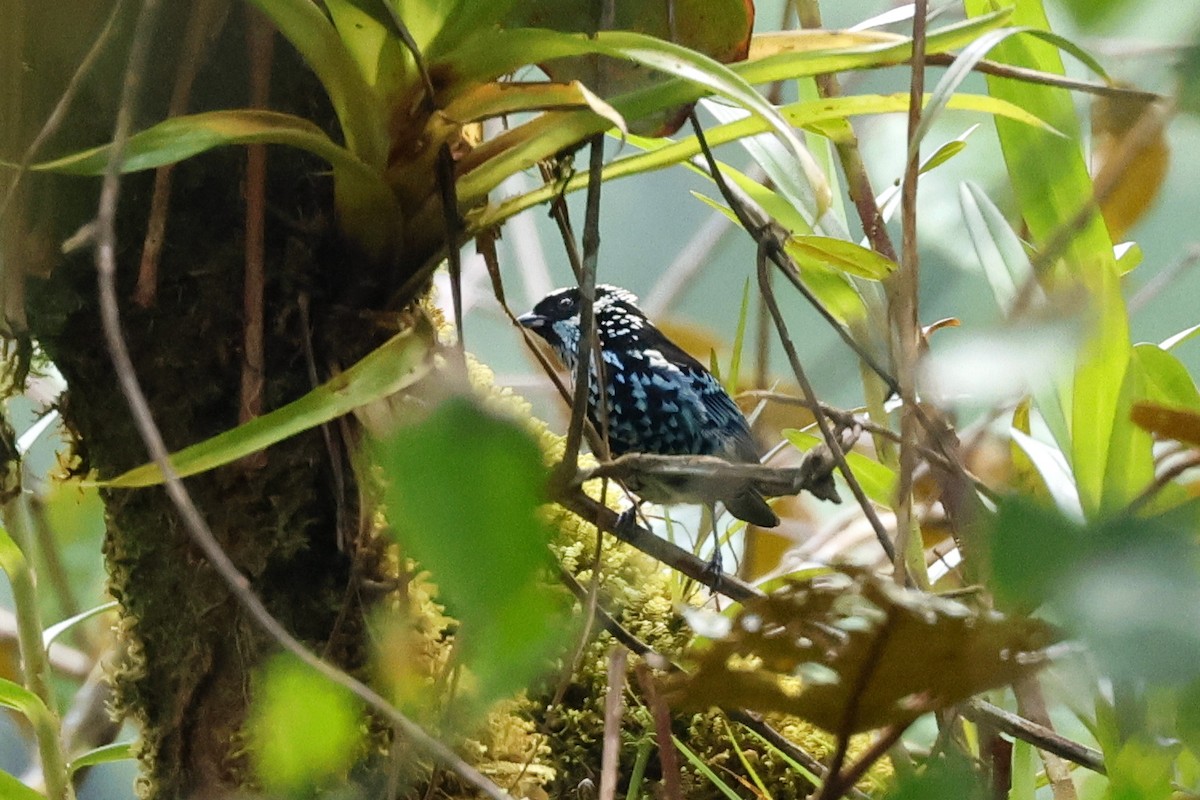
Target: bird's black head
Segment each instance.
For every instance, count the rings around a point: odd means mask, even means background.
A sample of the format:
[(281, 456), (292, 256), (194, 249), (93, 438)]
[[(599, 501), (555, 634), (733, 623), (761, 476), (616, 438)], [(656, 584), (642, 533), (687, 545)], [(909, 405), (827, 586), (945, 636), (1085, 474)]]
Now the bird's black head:
[[(568, 366), (573, 366), (580, 333), (581, 297), (577, 287), (567, 287), (552, 292), (536, 304), (531, 311), (518, 317), (517, 322), (545, 340)], [(603, 331), (616, 332), (623, 328), (640, 328), (646, 319), (636, 305), (637, 297), (625, 289), (606, 284), (596, 286), (596, 299), (593, 307), (598, 328)]]

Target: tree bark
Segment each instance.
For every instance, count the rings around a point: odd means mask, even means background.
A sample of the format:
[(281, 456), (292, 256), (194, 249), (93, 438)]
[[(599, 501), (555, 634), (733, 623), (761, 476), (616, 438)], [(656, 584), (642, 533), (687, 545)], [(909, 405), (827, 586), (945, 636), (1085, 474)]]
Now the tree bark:
[[(192, 544), (163, 490), (105, 491), (108, 531), (104, 549), (113, 597), (120, 602), (125, 656), (114, 673), (118, 709), (142, 727), (142, 796), (164, 798), (216, 796), (250, 781), (242, 725), (253, 695), (255, 669), (278, 648), (254, 626)], [(177, 165), (154, 305), (144, 309), (132, 301), (154, 180), (152, 172), (127, 176), (122, 186), (118, 242), (123, 328), (137, 371), (169, 447), (176, 450), (236, 426), (243, 355), (244, 148), (224, 148)], [(262, 464), (235, 464), (187, 480), (187, 486), (218, 538), (271, 610), (297, 637), (351, 670), (364, 663), (363, 603), (354, 580), (377, 569), (373, 548), (339, 550), (339, 540), (355, 544), (359, 525), (352, 476), (336, 433), (332, 449), (318, 430), (270, 447)], [(266, 183), (265, 300), (265, 408), (273, 409), (312, 389), (306, 353), (314, 351), (317, 368), (354, 361), (385, 334), (371, 324), (370, 308), (347, 306), (345, 298), (382, 296), (357, 289), (372, 273), (332, 233), (332, 196), (326, 165), (297, 152), (274, 148)], [(24, 272), (26, 328), (10, 313), (8, 323), (42, 347), (68, 381), (61, 414), (74, 436), (79, 468), (108, 478), (148, 460), (119, 390), (101, 334), (91, 250), (83, 250), (53, 264), (47, 276)], [(109, 141), (135, 3), (128, 5), (122, 37), (113, 43), (71, 113), (71, 123), (48, 147), (47, 157)], [(246, 8), (235, 3), (200, 64), (190, 111), (247, 107)], [(95, 215), (98, 180), (31, 176), (22, 238), (63, 241)], [(164, 116), (191, 4), (166, 4), (156, 36), (151, 73), (144, 77), (139, 129)], [(291, 48), (279, 41), (271, 105), (336, 128), (322, 89)], [(26, 3), (25, 59), (43, 60), (39, 47), (59, 30), (47, 17), (72, 11)], [(25, 105), (25, 119), (44, 118), (46, 103)], [(64, 67), (80, 58), (81, 51), (61, 54)], [(335, 470), (350, 482), (339, 491)]]

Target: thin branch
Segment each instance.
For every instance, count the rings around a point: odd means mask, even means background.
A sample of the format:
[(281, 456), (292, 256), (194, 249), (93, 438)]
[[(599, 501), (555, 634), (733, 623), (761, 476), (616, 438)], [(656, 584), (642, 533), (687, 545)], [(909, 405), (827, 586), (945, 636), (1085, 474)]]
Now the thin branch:
[[(1036, 677), (1031, 676), (1018, 680), (1013, 686), (1018, 708), (1023, 715), (1049, 729), (1050, 720), (1041, 686)], [(1040, 753), (1046, 776), (1050, 784), (1054, 800), (1076, 800), (1078, 794), (1068, 768), (1057, 754), (1042, 750)]]
[(250, 585), (218, 543), (172, 465), (169, 454), (146, 397), (140, 385), (122, 331), (116, 287), (116, 238), (115, 225), (121, 170), (160, 0), (144, 0), (128, 58), (109, 160), (102, 183), (95, 233), (95, 256), (102, 327), (118, 381), (140, 435), (150, 455), (164, 476), (165, 490), (177, 510), (190, 537), (229, 588), (233, 596), (257, 625), (281, 646), (323, 676), (355, 694), (409, 737), (417, 747), (454, 771), (468, 783), (495, 800), (509, 800), (506, 793), (444, 745), (406, 717), (372, 689), (314, 654), (290, 633), (270, 614)]
[[(671, 568), (704, 585), (714, 592), (739, 602), (767, 597), (761, 590), (733, 576), (714, 576), (707, 568), (707, 563), (691, 553), (637, 525), (617, 526), (618, 514), (579, 490), (563, 490), (554, 497), (554, 501), (586, 520), (591, 520), (604, 530)], [(987, 721), (1001, 731), (1094, 771), (1104, 773), (1102, 756), (1097, 751), (1072, 741), (1051, 730), (977, 698), (966, 706), (963, 713), (968, 719)], [(622, 628), (602, 609), (597, 608), (597, 617), (603, 627), (634, 652), (644, 655), (654, 652)], [(732, 717), (744, 724), (750, 718)], [(586, 592), (580, 587), (578, 594), (586, 598)], [(812, 770), (823, 775), (823, 768)]]
[[(134, 301), (143, 308), (153, 307), (156, 303), (158, 287), (158, 273), (170, 209), (172, 179), (175, 163), (168, 163), (157, 168), (137, 280), (133, 295)], [(167, 110), (167, 118), (180, 116), (186, 113), (190, 100), (192, 87), (201, 65), (208, 40), (212, 36), (219, 10), (228, 10), (228, 0), (201, 0), (191, 7), (177, 72)], [(255, 78), (251, 76), (252, 87)]]
[[(265, 229), (267, 150), (266, 144), (248, 144), (245, 177), (245, 225), (243, 299), (243, 350), (239, 410), (239, 423), (243, 424), (262, 415), (265, 384), (264, 297), (265, 293)], [(274, 29), (270, 21), (256, 9), (248, 8), (249, 19), (245, 36), (250, 65), (250, 103), (255, 109), (268, 107), (274, 46)], [(267, 462), (265, 450), (243, 459), (244, 466), (260, 468)]]
[[(843, 170), (847, 178), (848, 190), (861, 222), (865, 236), (875, 251), (893, 261), (897, 261), (897, 253), (888, 233), (882, 214), (875, 200), (876, 196), (858, 146), (858, 141), (852, 126), (848, 122), (842, 127), (847, 136), (839, 138), (835, 145)], [(818, 0), (796, 0), (799, 22), (803, 28), (822, 28), (822, 21)], [(829, 98), (840, 96), (841, 91), (837, 76), (833, 74), (816, 75), (817, 90), (822, 97)]]
[(580, 488), (564, 487), (554, 491), (553, 501), (661, 562), (672, 569), (720, 594), (737, 601), (764, 596), (758, 590), (732, 575), (715, 573), (706, 561), (637, 524), (618, 525), (618, 513), (586, 494)]
[(902, 437), (895, 507), (896, 519), (896, 552), (893, 558), (894, 578), (902, 586), (911, 576), (924, 587), (928, 582), (925, 575), (909, 576), (909, 561), (914, 552), (924, 552), (918, 536), (914, 542), (913, 496), (912, 489), (917, 460), (918, 423), (913, 412), (917, 408), (916, 378), (921, 336), (919, 305), (919, 257), (917, 237), (917, 194), (920, 169), (920, 142), (916, 139), (920, 124), (925, 82), (925, 39), (927, 16), (927, 0), (915, 0), (913, 20), (913, 53), (907, 121), (907, 158), (901, 191), (902, 235), (902, 257), (899, 270), (891, 277), (889, 310), (898, 353), (897, 374), (903, 408), (900, 423)]
[(618, 768), (621, 745), (621, 720), (624, 708), (624, 695), (628, 650), (618, 644), (613, 649), (610, 655), (607, 673), (607, 690), (605, 699), (604, 722), (600, 789), (599, 796), (600, 800), (615, 800), (618, 777)]
[(635, 675), (642, 690), (645, 701), (651, 712), (655, 730), (655, 738), (657, 742), (662, 776), (663, 797), (667, 800), (683, 800), (678, 753), (672, 738), (670, 709), (658, 690), (648, 666), (643, 662), (635, 665)]
[[(813, 756), (796, 745), (763, 720), (759, 715), (744, 709), (722, 709), (726, 716), (759, 736), (821, 779), (828, 774), (825, 766)], [(595, 616), (605, 630), (616, 640), (658, 670), (674, 673), (683, 673), (684, 669), (635, 636), (608, 613), (604, 608), (596, 606)], [(581, 603), (587, 602), (588, 593), (568, 571), (559, 564), (558, 569), (561, 579)], [(866, 800), (866, 795), (852, 788), (849, 793), (858, 800)]]
[(999, 731), (1031, 744), (1039, 749), (1059, 756), (1099, 774), (1107, 774), (1102, 752), (1065, 738), (1052, 729), (977, 698), (962, 708), (962, 716), (974, 721), (987, 723)]
[[(972, 71), (1022, 82), (1056, 87), (1098, 96), (1138, 100), (1151, 102), (1165, 100), (1165, 96), (1153, 92), (1121, 86), (1074, 79), (1059, 75), (1022, 67), (1009, 65), (984, 59), (973, 65)], [(948, 53), (926, 54), (924, 61), (928, 65), (947, 67), (952, 66), (957, 59), (956, 55)]]
[(833, 462), (824, 448), (808, 452), (799, 467), (771, 467), (758, 464), (732, 463), (715, 456), (680, 456), (634, 453), (581, 470), (575, 479), (576, 485), (598, 478), (615, 479), (627, 484), (638, 485), (657, 479), (672, 485), (685, 481), (691, 492), (700, 497), (737, 494), (746, 490), (755, 490), (768, 497), (790, 496), (806, 491), (820, 499), (841, 502), (831, 478)]
[(1200, 452), (1192, 451), (1188, 455), (1156, 475), (1150, 485), (1129, 504), (1128, 509), (1129, 513), (1136, 513), (1141, 509), (1169, 484), (1185, 472), (1189, 470), (1200, 466)]
[[(550, 202), (549, 215), (555, 222), (563, 242), (569, 265), (577, 282), (582, 281), (582, 259), (573, 229), (564, 193), (560, 190)], [(545, 184), (552, 185), (559, 182), (565, 191), (570, 178), (558, 174), (569, 161), (561, 157), (552, 162), (542, 161), (538, 164), (541, 175)]]
[(843, 716), (840, 729), (837, 733), (837, 747), (828, 768), (829, 775), (816, 800), (834, 800), (843, 794), (843, 785), (840, 780), (842, 766), (847, 755), (851, 736), (856, 726), (860, 704), (869, 683), (877, 668), (884, 648), (892, 632), (893, 621), (890, 616), (883, 621), (871, 640), (860, 667), (854, 679)]
[[(604, 362), (599, 353), (599, 342), (596, 334), (594, 309), (599, 246), (599, 218), (601, 181), (600, 176), (603, 165), (604, 140), (601, 134), (591, 139), (582, 264), (579, 283), (580, 308), (579, 339), (576, 344), (576, 362), (574, 366), (574, 391), (563, 459), (560, 463), (560, 479), (567, 480), (576, 473), (591, 380), (595, 379), (601, 388), (604, 384)], [(606, 440), (606, 432), (602, 423), (600, 434), (601, 440)], [(606, 457), (608, 448), (604, 448), (600, 457)], [(599, 403), (602, 410), (605, 404)]]
[[(776, 261), (786, 276), (795, 269), (783, 250), (779, 239), (770, 232), (771, 224), (764, 213), (742, 194), (737, 193), (726, 181), (708, 144), (696, 115), (692, 111), (691, 120), (709, 171), (721, 193), (744, 229), (753, 237), (758, 245), (758, 276), (760, 292), (765, 301), (798, 383), (806, 399), (810, 403), (823, 438), (843, 476), (871, 525), (881, 546), (890, 559), (894, 561), (895, 551), (887, 532), (865, 492), (847, 462), (840, 442), (833, 432), (828, 419), (821, 413), (819, 402), (802, 366), (775, 297), (767, 266), (769, 258)], [(855, 351), (869, 364), (873, 364), (868, 355), (855, 345)], [(801, 282), (795, 281), (807, 298), (811, 296)], [(834, 329), (845, 332), (842, 326), (833, 319)]]
[(846, 794), (862, 777), (872, 765), (886, 755), (892, 746), (896, 744), (908, 726), (904, 725), (892, 725), (882, 731), (863, 754), (852, 764), (847, 769), (828, 779), (826, 785), (833, 785), (834, 789), (830, 791), (830, 797), (838, 797)]

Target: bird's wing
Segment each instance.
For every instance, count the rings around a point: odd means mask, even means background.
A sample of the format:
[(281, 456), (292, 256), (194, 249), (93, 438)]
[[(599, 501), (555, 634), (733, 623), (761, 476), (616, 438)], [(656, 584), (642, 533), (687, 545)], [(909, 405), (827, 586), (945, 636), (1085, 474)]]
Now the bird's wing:
[(753, 463), (759, 461), (759, 451), (742, 411), (728, 394), (720, 383), (699, 361), (664, 337), (659, 347), (665, 358), (685, 375), (689, 384), (697, 388), (697, 394), (703, 410), (707, 416), (706, 427), (722, 431), (726, 439), (726, 452), (717, 454), (736, 461)]

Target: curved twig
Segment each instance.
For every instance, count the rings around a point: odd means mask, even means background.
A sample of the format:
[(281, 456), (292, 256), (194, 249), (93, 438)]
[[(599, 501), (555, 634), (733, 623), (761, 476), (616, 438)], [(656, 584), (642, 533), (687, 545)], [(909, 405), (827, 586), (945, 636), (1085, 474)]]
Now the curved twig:
[(110, 157), (102, 183), (94, 243), (102, 328), (118, 381), (144, 445), (162, 473), (167, 494), (184, 522), (185, 529), (252, 620), (281, 646), (324, 677), (345, 688), (385, 717), (426, 753), (457, 773), (461, 778), (494, 800), (510, 800), (508, 795), (442, 743), (423, 730), (371, 688), (318, 657), (291, 634), (265, 607), (248, 582), (221, 547), (170, 462), (169, 454), (138, 379), (122, 332), (116, 285), (116, 241), (115, 222), (120, 185), (121, 166), (132, 125), (137, 96), (150, 45), (154, 23), (161, 0), (143, 0), (125, 73)]

